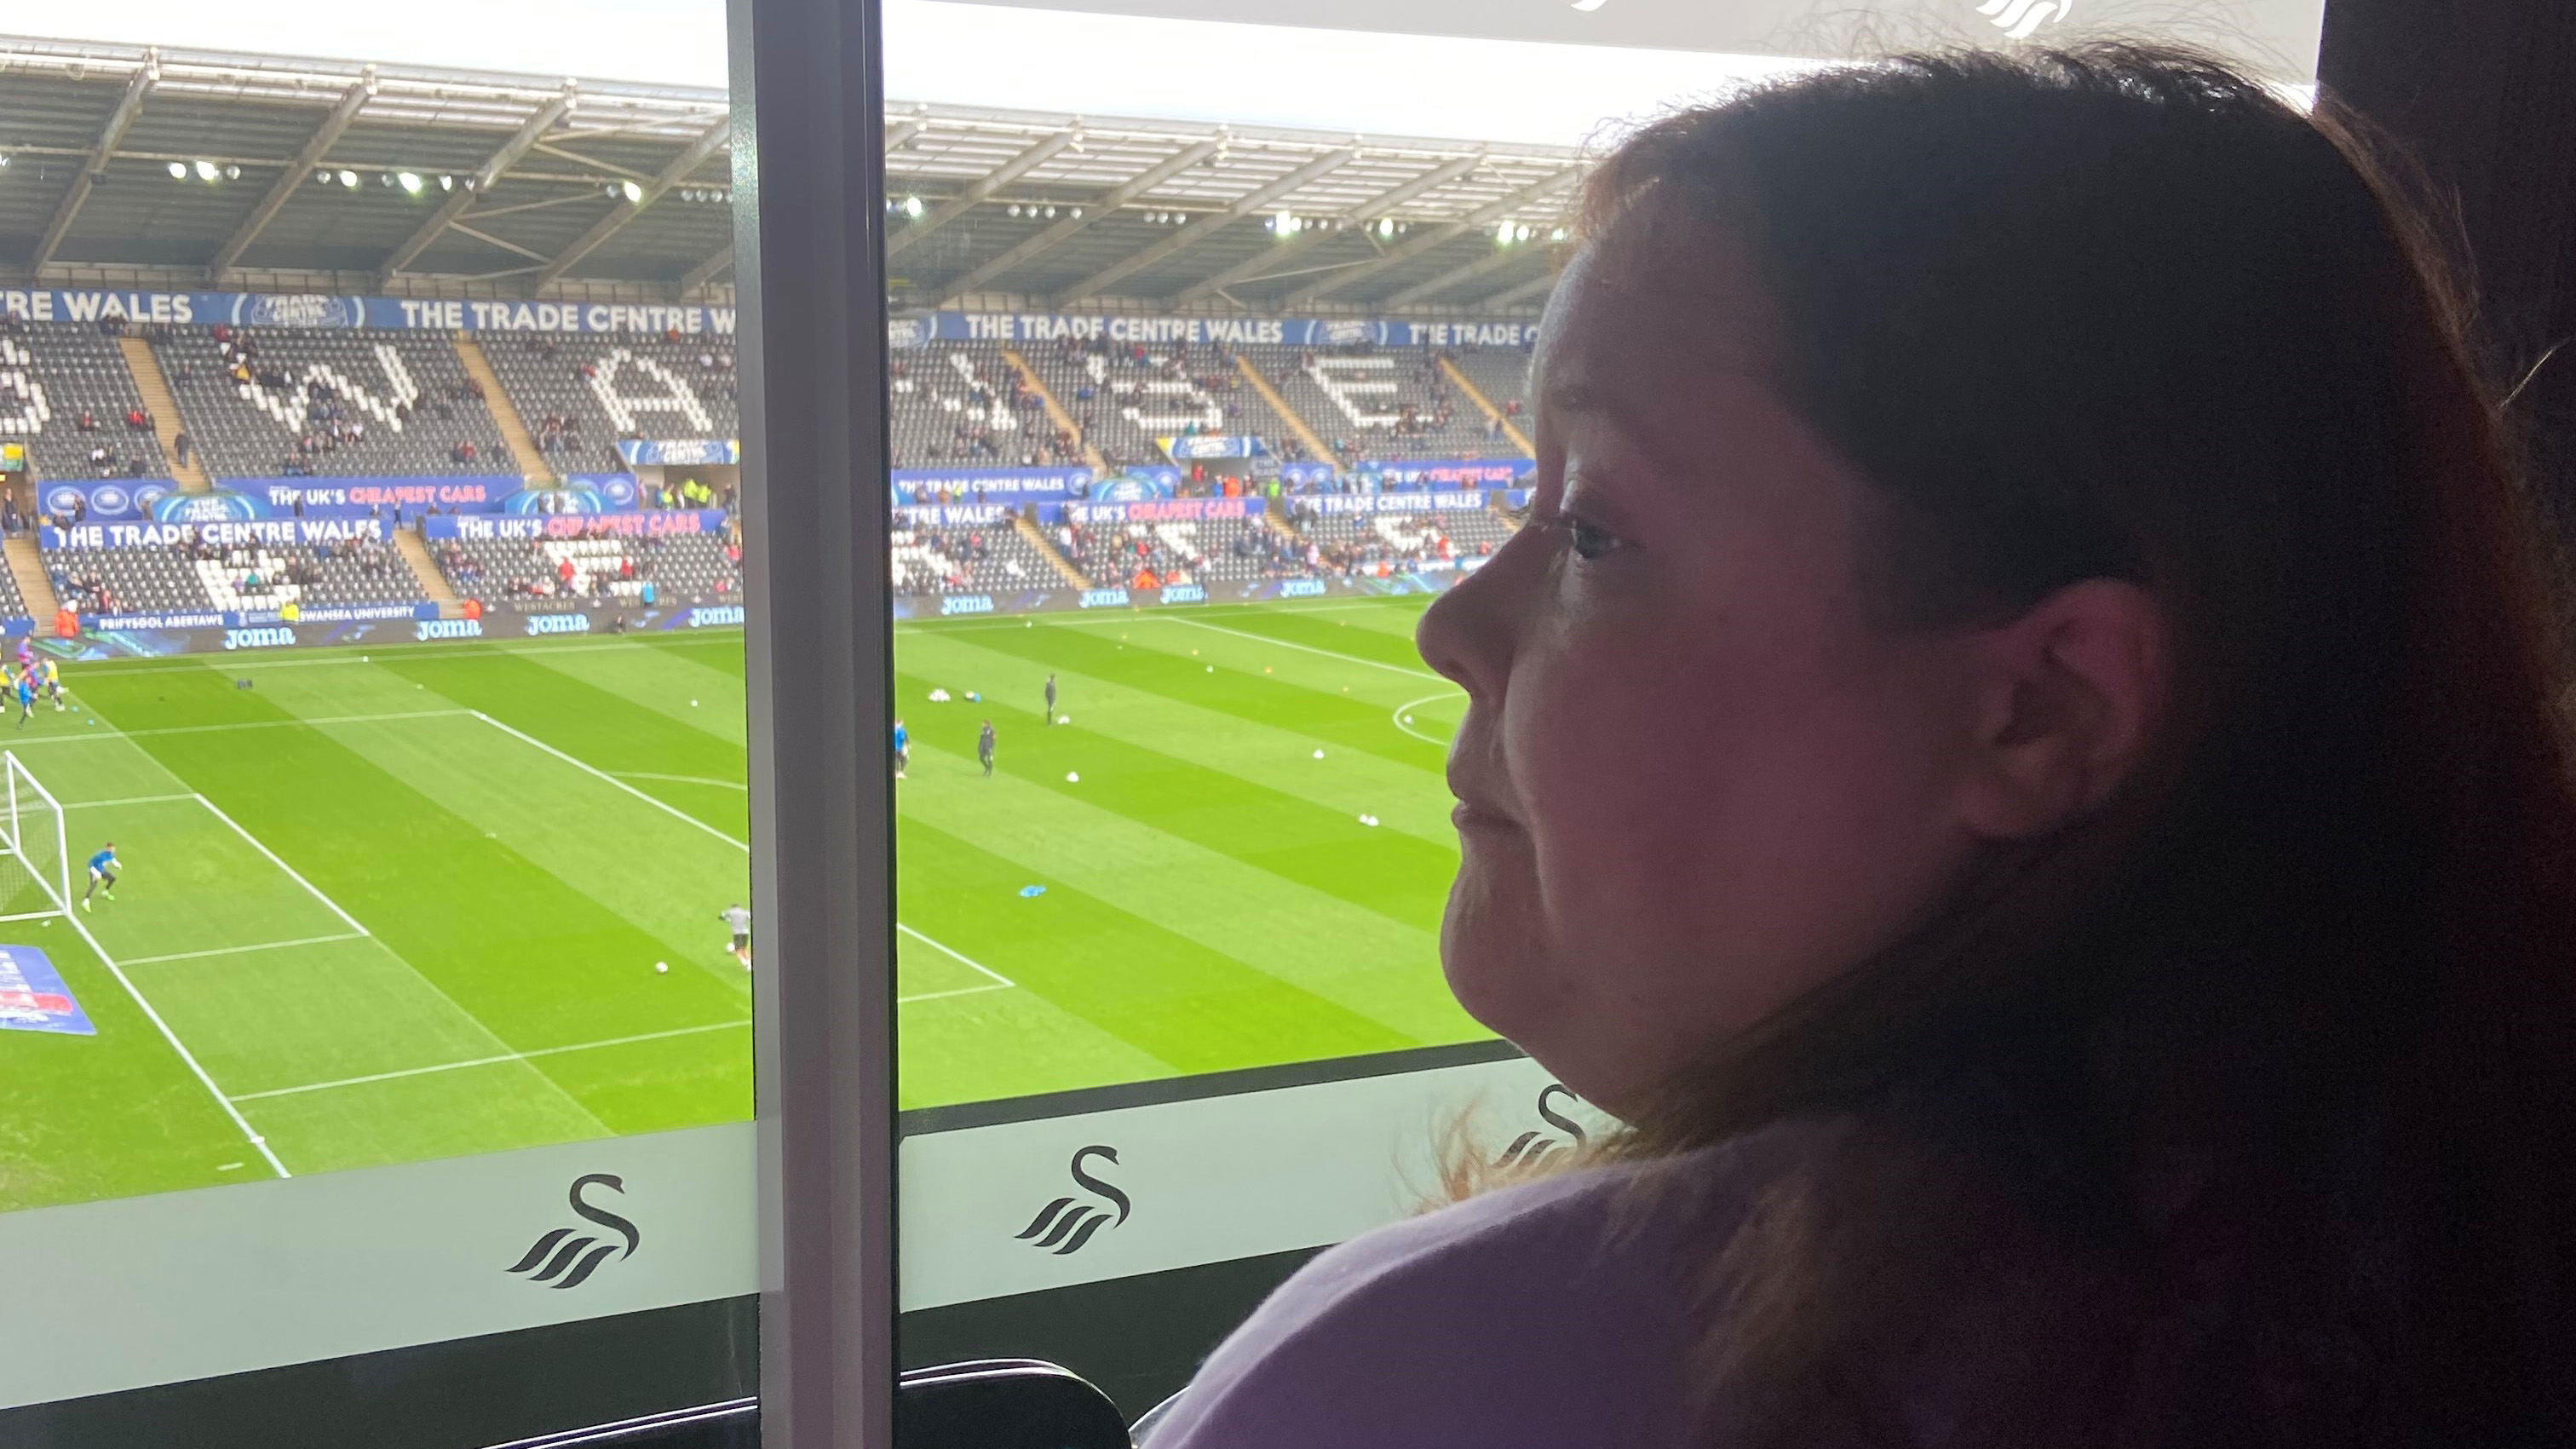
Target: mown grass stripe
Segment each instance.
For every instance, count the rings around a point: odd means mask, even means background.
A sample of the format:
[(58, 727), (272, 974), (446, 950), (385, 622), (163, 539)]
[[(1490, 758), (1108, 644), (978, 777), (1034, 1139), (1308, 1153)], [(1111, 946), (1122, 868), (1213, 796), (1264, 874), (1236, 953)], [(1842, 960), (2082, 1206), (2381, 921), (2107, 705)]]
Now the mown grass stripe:
[[(1046, 729), (1035, 714), (987, 701), (969, 710), (925, 716), (916, 734), (925, 746), (972, 759), (979, 719), (994, 719), (1007, 765), (1020, 777), (1241, 860), (1326, 895), (1399, 921), (1417, 920), (1424, 902), (1443, 892), (1456, 866), (1454, 851), (1402, 833), (1364, 828), (1353, 817), (1224, 772), (1194, 766), (1171, 755), (1077, 729)], [(928, 692), (930, 681), (899, 672), (898, 684), (917, 699)]]

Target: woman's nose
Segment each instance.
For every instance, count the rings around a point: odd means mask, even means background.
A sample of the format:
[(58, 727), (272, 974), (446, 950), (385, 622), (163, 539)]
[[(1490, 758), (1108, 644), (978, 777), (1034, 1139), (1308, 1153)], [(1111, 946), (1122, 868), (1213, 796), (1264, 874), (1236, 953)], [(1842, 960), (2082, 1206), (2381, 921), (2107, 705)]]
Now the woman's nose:
[(1501, 678), (1509, 656), (1511, 575), (1521, 564), (1522, 536), (1516, 534), (1474, 571), (1467, 574), (1425, 611), (1416, 630), (1416, 648), (1430, 668), (1468, 690), (1471, 698), (1487, 696)]

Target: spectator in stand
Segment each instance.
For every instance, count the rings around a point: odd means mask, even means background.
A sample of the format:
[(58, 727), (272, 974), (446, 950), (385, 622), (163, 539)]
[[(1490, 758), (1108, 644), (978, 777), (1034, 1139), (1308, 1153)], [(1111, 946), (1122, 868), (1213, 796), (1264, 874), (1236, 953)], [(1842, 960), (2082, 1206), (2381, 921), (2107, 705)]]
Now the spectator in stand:
[(2450, 283), (2360, 144), (2208, 58), (2096, 47), (1911, 57), (1775, 83), (1647, 125), (1589, 174), (1581, 237), (1544, 322), (1533, 521), (1422, 618), (1422, 655), (1469, 696), (1449, 765), (1463, 852), (1440, 950), (1462, 1004), (1611, 1119), (1540, 1167), (1457, 1153), (1453, 1191), (1496, 1190), (1334, 1248), (1292, 1277), (1201, 1369), (1154, 1449), (1877, 1445), (2355, 1446), (2576, 1443), (2576, 1157), (2576, 801), (2555, 676), (2552, 564)]

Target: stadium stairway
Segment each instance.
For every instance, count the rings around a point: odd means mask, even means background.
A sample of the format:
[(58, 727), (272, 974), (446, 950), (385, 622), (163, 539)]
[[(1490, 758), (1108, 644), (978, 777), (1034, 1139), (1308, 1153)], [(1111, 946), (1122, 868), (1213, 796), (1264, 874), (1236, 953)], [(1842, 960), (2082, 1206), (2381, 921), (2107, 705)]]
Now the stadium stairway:
[(1441, 369), (1462, 394), (1492, 421), (1499, 423), (1507, 437), (1527, 456), (1535, 458), (1534, 445), (1525, 432), (1500, 409), (1450, 357), (1442, 356), (1436, 358)]
[(462, 617), (463, 611), (462, 601), (456, 595), (427, 549), (424, 539), (416, 528), (394, 529), (392, 536), (397, 553), (415, 577), (423, 597), (437, 604), (442, 618)]
[(1304, 533), (1297, 525), (1289, 507), (1287, 496), (1273, 495), (1267, 500), (1266, 515), (1271, 526), (1288, 537), (1302, 543), (1308, 541)]
[(1024, 539), (1072, 586), (1078, 589), (1086, 589), (1092, 586), (1084, 574), (1060, 553), (1054, 544), (1032, 520), (1023, 514), (1013, 516), (1014, 531)]
[(141, 401), (155, 423), (155, 434), (163, 455), (170, 462), (172, 477), (187, 491), (207, 491), (214, 485), (203, 465), (201, 452), (192, 452), (183, 465), (175, 439), (186, 426), (154, 350), (144, 337), (128, 334), (117, 340)]
[[(526, 427), (512, 399), (472, 333), (459, 330), (454, 335), (454, 347), (469, 378), (483, 388), (485, 404), (503, 438), (524, 481), (533, 486), (552, 486), (560, 480)], [(436, 571), (432, 568), (423, 577), (436, 577)]]
[(0, 548), (31, 618), (36, 619), (39, 632), (49, 628), (59, 607), (36, 537), (30, 532), (22, 532), (7, 538)]
[(1312, 459), (1318, 462), (1336, 462), (1339, 456), (1290, 405), (1247, 355), (1238, 354), (1235, 359), (1237, 370), (1245, 381), (1296, 434)]
[(1054, 396), (1033, 366), (1015, 348), (1001, 348), (1001, 355), (1041, 400), (1047, 414), (1056, 427), (1080, 440), (1085, 461), (1103, 477), (1112, 471), (1105, 458)]

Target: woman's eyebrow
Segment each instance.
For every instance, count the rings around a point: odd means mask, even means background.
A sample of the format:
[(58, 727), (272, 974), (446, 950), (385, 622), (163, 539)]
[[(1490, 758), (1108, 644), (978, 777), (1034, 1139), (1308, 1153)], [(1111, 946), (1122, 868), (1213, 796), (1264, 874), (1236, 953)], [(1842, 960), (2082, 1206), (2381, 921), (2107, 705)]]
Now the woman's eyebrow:
[(1605, 417), (1633, 439), (1640, 451), (1658, 464), (1670, 468), (1686, 468), (1694, 455), (1690, 448), (1676, 446), (1667, 429), (1653, 421), (1635, 399), (1618, 396), (1585, 381), (1577, 380), (1561, 384), (1550, 384), (1541, 395), (1543, 405), (1556, 415), (1587, 414)]

